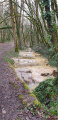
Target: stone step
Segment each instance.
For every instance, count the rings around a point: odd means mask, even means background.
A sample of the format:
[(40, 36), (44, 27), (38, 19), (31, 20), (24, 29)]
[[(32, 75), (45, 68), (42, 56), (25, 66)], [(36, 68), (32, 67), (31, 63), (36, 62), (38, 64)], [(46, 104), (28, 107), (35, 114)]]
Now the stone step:
[(34, 58), (35, 56), (36, 55), (32, 52), (19, 52), (19, 56), (25, 58)]
[(34, 59), (16, 59), (15, 57), (14, 61), (15, 63), (15, 67), (18, 66), (16, 67), (23, 66), (37, 66), (38, 64), (38, 62)]

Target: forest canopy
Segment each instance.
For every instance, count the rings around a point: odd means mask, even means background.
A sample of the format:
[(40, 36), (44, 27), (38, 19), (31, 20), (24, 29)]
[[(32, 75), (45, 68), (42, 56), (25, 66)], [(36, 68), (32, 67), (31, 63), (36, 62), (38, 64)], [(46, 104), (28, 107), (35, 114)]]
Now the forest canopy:
[(2, 0), (4, 1), (0, 1), (0, 12), (1, 10), (0, 15), (0, 41), (3, 42), (7, 40), (7, 41), (14, 40), (15, 51), (18, 51), (18, 49), (21, 49), (27, 46), (32, 47), (35, 45), (45, 44), (43, 45), (50, 47), (50, 48), (52, 47), (57, 53), (58, 51), (58, 1), (56, 0), (30, 0), (32, 1), (28, 0)]

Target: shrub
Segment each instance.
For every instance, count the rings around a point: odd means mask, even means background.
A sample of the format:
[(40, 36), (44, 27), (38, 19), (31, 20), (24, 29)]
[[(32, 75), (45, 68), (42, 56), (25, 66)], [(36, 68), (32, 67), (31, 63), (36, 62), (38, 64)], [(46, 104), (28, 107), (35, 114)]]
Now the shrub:
[(45, 114), (48, 115), (48, 113), (51, 114), (53, 114), (53, 116), (58, 115), (58, 98), (57, 100), (58, 94), (58, 75), (55, 79), (51, 78), (47, 79), (46, 81), (42, 82), (37, 86), (33, 92), (41, 103), (44, 105), (45, 105), (44, 110)]

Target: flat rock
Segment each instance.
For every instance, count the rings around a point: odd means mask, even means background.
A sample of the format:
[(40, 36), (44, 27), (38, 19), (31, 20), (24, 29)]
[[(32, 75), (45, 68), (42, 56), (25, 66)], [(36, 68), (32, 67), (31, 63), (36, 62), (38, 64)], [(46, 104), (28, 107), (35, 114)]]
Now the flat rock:
[(54, 69), (55, 72), (56, 68), (55, 67), (51, 67), (49, 64), (48, 66), (45, 64), (48, 64), (48, 60), (41, 55), (37, 53), (33, 52), (32, 53), (30, 49), (29, 52), (27, 49), (24, 53), (24, 51), (19, 52), (19, 58), (13, 58), (15, 62), (15, 70), (19, 78), (25, 82), (26, 82), (27, 86), (28, 85), (31, 90), (35, 89), (35, 88), (38, 84), (46, 79), (46, 78), (51, 76), (54, 77), (52, 73)]
[(32, 53), (34, 52), (19, 52), (19, 56), (22, 57), (31, 58), (36, 56)]
[(23, 80), (21, 74), (22, 73), (17, 70), (19, 69), (15, 69), (15, 73), (16, 72), (18, 77), (22, 80)]
[(17, 72), (21, 72), (24, 73), (22, 72), (28, 73), (32, 73), (31, 69), (30, 71), (29, 68), (25, 67), (20, 67), (15, 69), (19, 71)]
[(15, 66), (25, 66), (23, 65), (28, 66), (30, 65), (33, 66), (39, 65), (38, 64), (35, 59), (14, 59), (15, 63)]

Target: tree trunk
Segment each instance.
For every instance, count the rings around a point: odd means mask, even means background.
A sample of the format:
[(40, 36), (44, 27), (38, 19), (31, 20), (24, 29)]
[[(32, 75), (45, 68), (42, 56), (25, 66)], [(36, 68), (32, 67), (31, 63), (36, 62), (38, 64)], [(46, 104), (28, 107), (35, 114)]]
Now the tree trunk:
[(20, 37), (20, 31), (18, 23), (19, 25), (18, 16), (17, 4), (17, 0), (16, 0), (14, 4), (14, 10), (15, 20), (17, 33), (18, 40), (18, 44), (19, 48), (21, 48)]
[(10, 10), (11, 19), (12, 23), (13, 32), (14, 42), (15, 52), (18, 52), (18, 42), (17, 35), (16, 26), (14, 13), (14, 9), (13, 5), (12, 0), (9, 0)]

